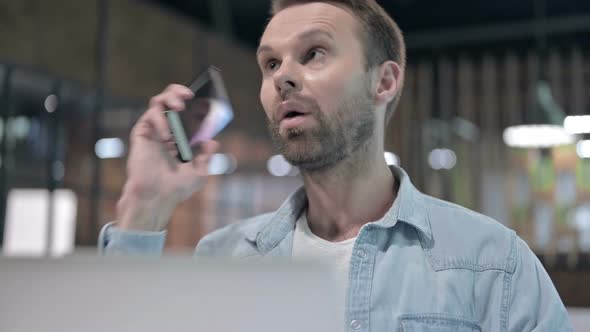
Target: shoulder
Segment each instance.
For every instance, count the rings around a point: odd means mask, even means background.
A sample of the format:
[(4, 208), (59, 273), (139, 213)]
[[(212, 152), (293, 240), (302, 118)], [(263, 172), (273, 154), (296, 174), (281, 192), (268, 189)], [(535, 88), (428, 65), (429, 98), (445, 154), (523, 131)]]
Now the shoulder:
[(195, 250), (195, 255), (202, 256), (224, 256), (228, 257), (243, 256), (248, 256), (254, 249), (253, 243), (258, 233), (270, 222), (270, 218), (275, 213), (267, 213), (239, 221), (216, 230), (204, 236), (199, 242)]
[(423, 195), (434, 241), (428, 249), (429, 258), (435, 269), (465, 268), (480, 271), (494, 269), (501, 270), (512, 273), (515, 267), (515, 261), (518, 254), (518, 238), (514, 232), (494, 219), (461, 206), (429, 196)]

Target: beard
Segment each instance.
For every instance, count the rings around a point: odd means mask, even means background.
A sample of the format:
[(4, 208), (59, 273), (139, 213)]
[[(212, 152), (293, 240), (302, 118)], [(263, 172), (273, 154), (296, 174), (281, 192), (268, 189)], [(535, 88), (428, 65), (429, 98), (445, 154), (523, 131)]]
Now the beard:
[(291, 128), (284, 133), (280, 133), (280, 124), (274, 121), (269, 123), (269, 130), (274, 144), (288, 162), (297, 167), (303, 172), (311, 173), (326, 170), (354, 156), (364, 147), (368, 146), (374, 134), (376, 119), (374, 108), (371, 101), (368, 83), (365, 88), (356, 95), (347, 95), (339, 102), (334, 110), (330, 112), (322, 111), (316, 101), (308, 98), (293, 96), (297, 100), (303, 103), (308, 111), (307, 116), (313, 116), (318, 124), (311, 129)]

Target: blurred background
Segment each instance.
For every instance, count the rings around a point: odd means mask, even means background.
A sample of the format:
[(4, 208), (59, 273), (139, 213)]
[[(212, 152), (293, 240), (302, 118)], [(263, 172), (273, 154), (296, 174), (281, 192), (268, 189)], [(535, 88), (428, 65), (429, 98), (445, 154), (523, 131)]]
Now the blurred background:
[[(274, 210), (301, 183), (296, 171), (273, 148), (266, 130), (266, 119), (258, 98), (260, 77), (254, 53), (268, 16), (269, 0), (176, 0), (172, 1), (106, 0), (0, 0), (0, 242), (5, 255), (42, 254), (60, 255), (94, 248), (100, 228), (115, 217), (115, 206), (125, 180), (125, 164), (129, 131), (150, 100), (169, 83), (187, 84), (209, 63), (221, 68), (236, 115), (229, 127), (218, 138), (222, 147), (211, 163), (209, 184), (175, 211), (166, 244), (170, 252), (190, 251), (204, 234), (239, 219)], [(388, 129), (386, 160), (404, 167), (420, 190), (491, 216), (515, 230), (540, 257), (567, 306), (590, 307), (590, 247), (590, 2), (585, 0), (464, 0), (444, 1), (422, 0), (379, 0), (404, 31), (408, 47), (406, 82), (401, 103)]]

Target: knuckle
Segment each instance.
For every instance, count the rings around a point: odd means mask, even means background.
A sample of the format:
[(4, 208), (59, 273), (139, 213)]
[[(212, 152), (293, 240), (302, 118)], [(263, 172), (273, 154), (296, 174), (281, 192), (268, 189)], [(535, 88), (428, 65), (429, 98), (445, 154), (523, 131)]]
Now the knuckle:
[(166, 87), (165, 92), (176, 95), (181, 94), (188, 89), (184, 86), (179, 84), (170, 84)]
[(181, 98), (187, 98), (193, 95), (193, 93), (187, 86), (179, 84), (172, 84), (170, 85), (169, 86), (169, 92), (174, 94), (176, 97)]
[(131, 135), (130, 135), (132, 138), (138, 136), (144, 136), (149, 135), (150, 132), (152, 128), (151, 124), (147, 121), (140, 121), (133, 127), (131, 131)]
[(151, 97), (149, 103), (150, 107), (152, 107), (161, 106), (162, 102), (162, 95), (161, 94)]

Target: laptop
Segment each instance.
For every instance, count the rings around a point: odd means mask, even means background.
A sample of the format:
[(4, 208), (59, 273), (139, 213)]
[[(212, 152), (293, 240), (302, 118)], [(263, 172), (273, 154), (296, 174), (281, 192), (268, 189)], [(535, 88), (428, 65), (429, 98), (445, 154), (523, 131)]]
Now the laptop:
[(176, 331), (252, 331), (263, 332), (338, 331), (343, 329), (344, 302), (334, 278), (326, 268), (312, 262), (292, 262), (273, 260), (237, 261), (200, 259), (184, 257), (122, 257), (71, 256), (63, 258), (14, 258), (0, 257), (0, 332), (57, 331), (61, 332)]

